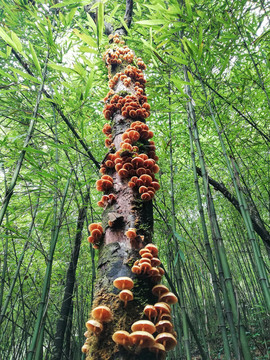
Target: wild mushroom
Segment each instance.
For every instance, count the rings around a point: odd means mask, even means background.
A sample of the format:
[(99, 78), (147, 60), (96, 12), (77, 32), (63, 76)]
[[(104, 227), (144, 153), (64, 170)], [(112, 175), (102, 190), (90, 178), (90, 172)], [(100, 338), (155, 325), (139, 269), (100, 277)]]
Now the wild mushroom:
[(159, 284), (160, 285), (155, 285), (152, 289), (152, 294), (158, 297), (159, 299), (160, 297), (160, 296), (164, 294), (169, 292), (169, 290), (165, 285)]
[(89, 332), (91, 332), (98, 336), (99, 336), (103, 329), (103, 325), (99, 322), (96, 320), (89, 320), (86, 322), (86, 326)]
[(90, 347), (89, 345), (85, 344), (84, 344), (81, 349), (81, 350), (83, 353), (87, 353), (89, 351)]
[(120, 277), (116, 279), (115, 279), (113, 283), (113, 285), (117, 288), (121, 290), (126, 289), (131, 290), (133, 288), (134, 284), (132, 279), (128, 277)]
[(106, 306), (99, 306), (93, 309), (91, 315), (92, 313), (93, 318), (101, 322), (110, 322), (112, 319), (112, 314), (110, 308)]
[(130, 334), (126, 331), (119, 330), (121, 331), (117, 331), (113, 334), (112, 338), (114, 342), (121, 345), (126, 346), (130, 345)]
[(136, 331), (130, 334), (130, 338), (133, 344), (137, 346), (136, 353), (138, 353), (144, 348), (148, 348), (154, 345), (155, 341), (154, 337), (149, 333), (145, 331)]
[(158, 313), (154, 306), (152, 305), (146, 305), (143, 311), (145, 315), (146, 315), (149, 320), (154, 319), (155, 319)]
[(159, 301), (164, 302), (170, 305), (177, 303), (178, 301), (177, 297), (172, 292), (168, 292), (160, 296)]
[(173, 329), (173, 326), (171, 322), (167, 320), (160, 320), (156, 325), (156, 330), (158, 333), (162, 333), (165, 332), (172, 333)]
[(149, 351), (154, 353), (155, 354), (157, 359), (161, 360), (165, 359), (166, 353), (165, 347), (161, 344), (159, 343), (155, 343), (154, 345), (149, 348)]
[(157, 257), (158, 253), (158, 249), (157, 246), (151, 243), (150, 243), (146, 245), (145, 248), (146, 249), (147, 249), (152, 253), (154, 257)]
[(140, 321), (136, 321), (131, 327), (131, 329), (133, 332), (140, 331), (145, 331), (151, 334), (152, 334), (156, 331), (156, 327), (155, 326), (151, 321), (145, 320), (138, 320)]
[(160, 333), (156, 338), (156, 343), (158, 343), (162, 344), (165, 348), (166, 351), (168, 351), (172, 349), (176, 346), (177, 342), (177, 341), (174, 336), (170, 333)]
[(119, 296), (120, 300), (124, 302), (124, 307), (126, 307), (128, 301), (134, 300), (133, 299), (133, 295), (131, 291), (126, 289), (122, 290), (119, 294)]

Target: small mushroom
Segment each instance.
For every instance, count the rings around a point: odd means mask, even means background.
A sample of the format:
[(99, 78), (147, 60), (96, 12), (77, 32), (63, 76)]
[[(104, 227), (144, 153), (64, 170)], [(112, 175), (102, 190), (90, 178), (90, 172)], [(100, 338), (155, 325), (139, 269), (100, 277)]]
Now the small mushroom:
[(154, 257), (157, 257), (158, 255), (158, 250), (157, 246), (151, 243), (150, 243), (146, 245), (145, 248), (146, 249), (147, 249), (151, 252)]
[(145, 331), (151, 334), (154, 334), (152, 333), (156, 332), (156, 328), (154, 324), (150, 321), (146, 320), (140, 320), (136, 322), (131, 326), (131, 330), (134, 332), (139, 331)]
[(121, 331), (117, 331), (113, 334), (112, 338), (114, 342), (121, 345), (126, 346), (130, 345), (131, 342), (130, 341), (129, 333), (126, 331), (119, 330)]
[(116, 279), (115, 279), (113, 283), (113, 285), (117, 288), (121, 290), (126, 289), (131, 290), (133, 288), (134, 284), (132, 279), (128, 277), (120, 277)]
[(160, 296), (159, 301), (164, 302), (170, 305), (177, 303), (178, 301), (177, 297), (172, 292), (168, 292)]
[(89, 320), (86, 322), (86, 326), (89, 332), (91, 332), (98, 336), (99, 336), (103, 329), (103, 325), (99, 322), (96, 320)]
[(158, 333), (169, 332), (167, 333), (172, 333), (173, 331), (173, 326), (171, 322), (167, 320), (160, 320), (156, 325), (156, 329)]
[(155, 354), (157, 359), (161, 360), (165, 359), (166, 353), (165, 347), (161, 344), (159, 343), (155, 343), (154, 345), (149, 348), (149, 351), (154, 353)]
[(85, 344), (84, 344), (81, 349), (81, 350), (83, 353), (87, 353), (89, 351), (90, 347), (89, 345)]
[(162, 344), (165, 348), (166, 351), (168, 351), (172, 349), (176, 346), (177, 342), (177, 341), (173, 335), (169, 333), (162, 333), (158, 335), (157, 334), (156, 340), (155, 338), (157, 344), (158, 343)]
[(119, 296), (120, 300), (124, 302), (124, 307), (126, 307), (128, 301), (134, 300), (133, 299), (133, 295), (131, 291), (126, 289), (122, 290), (119, 294)]
[(149, 320), (154, 319), (155, 319), (158, 313), (154, 306), (152, 305), (146, 305), (143, 311), (145, 315), (146, 315)]
[(112, 319), (112, 314), (110, 309), (106, 306), (99, 306), (95, 308), (94, 308), (91, 313), (94, 318), (95, 319), (101, 322), (110, 322)]
[(169, 290), (165, 285), (159, 284), (160, 285), (155, 285), (152, 289), (152, 294), (158, 297), (159, 299), (160, 297), (160, 296), (164, 294), (169, 292)]
[(155, 341), (154, 337), (149, 333), (145, 331), (136, 331), (130, 334), (130, 338), (133, 344), (137, 346), (136, 353), (138, 353), (144, 348), (148, 348), (154, 345)]

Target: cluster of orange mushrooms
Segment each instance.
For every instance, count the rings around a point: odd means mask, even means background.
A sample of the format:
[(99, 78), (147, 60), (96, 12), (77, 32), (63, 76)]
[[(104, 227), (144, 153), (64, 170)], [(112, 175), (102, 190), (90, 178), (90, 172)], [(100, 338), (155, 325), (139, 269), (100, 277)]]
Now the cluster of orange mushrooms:
[[(158, 302), (153, 305), (146, 305), (143, 311), (143, 316), (149, 320), (144, 319), (134, 322), (131, 327), (131, 333), (124, 330), (116, 331), (112, 336), (113, 341), (117, 344), (123, 346), (126, 350), (137, 353), (141, 352), (142, 349), (147, 349), (156, 354), (156, 358), (160, 360), (165, 359), (166, 352), (174, 348), (177, 343), (176, 336), (171, 319), (171, 305), (177, 303), (177, 298), (165, 285), (157, 284), (152, 289), (152, 294), (158, 298)], [(161, 264), (158, 258), (158, 248), (153, 244), (149, 244), (139, 252), (143, 258), (133, 265), (132, 271), (139, 275), (152, 277), (150, 267), (158, 269), (157, 265)], [(103, 324), (113, 320), (113, 315), (110, 309), (106, 306), (98, 306), (91, 311), (92, 319), (86, 322), (87, 330), (84, 335), (88, 338), (92, 332), (96, 337), (100, 335), (103, 329)], [(133, 294), (131, 291), (134, 286), (133, 280), (128, 277), (120, 277), (114, 280), (114, 286), (120, 290), (119, 299), (124, 302), (124, 307), (126, 307), (128, 301), (133, 301)], [(86, 343), (82, 347), (82, 352), (87, 352), (90, 346)], [(154, 259), (153, 264), (149, 266), (149, 262), (142, 262), (143, 259)], [(141, 272), (133, 271), (135, 267), (140, 267)], [(159, 283), (161, 279), (161, 274), (158, 280), (154, 280)], [(144, 264), (148, 264), (146, 268)]]
[[(145, 80), (143, 71), (146, 67), (141, 58), (136, 58), (133, 52), (126, 46), (121, 47), (115, 46), (107, 50), (104, 56), (109, 73), (109, 84), (110, 90), (104, 99), (105, 105), (103, 112), (105, 119), (110, 120), (117, 114), (129, 120), (130, 126), (122, 135), (121, 142), (117, 144), (117, 151), (114, 142), (115, 137), (111, 125), (106, 123), (103, 128), (103, 132), (106, 136), (105, 145), (110, 149), (100, 169), (101, 177), (96, 183), (96, 189), (105, 193), (97, 205), (104, 208), (113, 204), (117, 199), (114, 193), (114, 184), (113, 177), (116, 171), (122, 182), (128, 185), (142, 201), (149, 201), (154, 198), (156, 192), (160, 186), (155, 176), (159, 170), (159, 166), (155, 163), (158, 159), (153, 138), (153, 133), (144, 122), (150, 114), (150, 109), (145, 92)], [(164, 274), (158, 255), (158, 248), (153, 244), (148, 244), (139, 252), (141, 259), (135, 261), (131, 270), (137, 277), (149, 277), (154, 285), (152, 293), (159, 298), (157, 304), (145, 306), (142, 316), (146, 318), (135, 322), (131, 327), (132, 334), (122, 330), (117, 331), (111, 336), (114, 342), (125, 347), (129, 351), (137, 353), (146, 348), (155, 353), (157, 359), (164, 359), (166, 352), (174, 347), (177, 343), (171, 319), (171, 305), (177, 302), (177, 298), (166, 286), (159, 284)], [(87, 330), (85, 334), (87, 338), (92, 334), (98, 336), (102, 333), (104, 324), (113, 320), (113, 315), (108, 306), (98, 306), (91, 311), (92, 318), (86, 322)], [(119, 297), (126, 307), (128, 302), (133, 300), (132, 290), (134, 285), (133, 280), (127, 277), (121, 277), (114, 280), (114, 286), (120, 290)], [(91, 233), (87, 240), (97, 249), (103, 237), (103, 230), (100, 222), (88, 226)], [(128, 239), (133, 240), (137, 237), (136, 228), (129, 228), (125, 234)], [(118, 35), (114, 35), (113, 40), (115, 44), (123, 44)], [(91, 347), (86, 342), (82, 348), (82, 352), (87, 353)], [(115, 73), (117, 67), (122, 71)]]

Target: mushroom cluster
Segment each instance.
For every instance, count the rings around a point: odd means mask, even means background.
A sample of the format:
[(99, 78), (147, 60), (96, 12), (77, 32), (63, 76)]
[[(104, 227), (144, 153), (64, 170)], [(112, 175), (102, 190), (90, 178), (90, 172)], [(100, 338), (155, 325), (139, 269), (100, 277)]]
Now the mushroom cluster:
[(99, 245), (103, 235), (103, 229), (101, 223), (93, 223), (88, 226), (90, 227), (88, 227), (91, 234), (88, 238), (88, 242), (92, 244), (95, 249), (98, 249), (99, 247)]
[(141, 259), (135, 261), (131, 270), (134, 274), (150, 277), (151, 281), (156, 284), (160, 282), (164, 273), (164, 269), (159, 266), (161, 262), (158, 257), (158, 249), (155, 244), (149, 243), (151, 244), (148, 244), (142, 249), (139, 252)]
[(122, 291), (119, 294), (119, 299), (124, 302), (124, 307), (126, 307), (128, 301), (134, 300), (133, 299), (133, 294), (130, 290), (134, 287), (134, 284), (132, 279), (128, 277), (119, 277), (114, 280), (113, 285), (118, 289)]
[(87, 330), (84, 334), (86, 338), (87, 338), (85, 343), (82, 348), (82, 353), (87, 353), (90, 347), (88, 343), (90, 341), (88, 341), (91, 335), (99, 336), (103, 330), (104, 324), (110, 322), (112, 319), (112, 313), (109, 307), (105, 306), (106, 305), (102, 305), (97, 307), (92, 310), (91, 315), (94, 319), (90, 319), (86, 322), (86, 326)]

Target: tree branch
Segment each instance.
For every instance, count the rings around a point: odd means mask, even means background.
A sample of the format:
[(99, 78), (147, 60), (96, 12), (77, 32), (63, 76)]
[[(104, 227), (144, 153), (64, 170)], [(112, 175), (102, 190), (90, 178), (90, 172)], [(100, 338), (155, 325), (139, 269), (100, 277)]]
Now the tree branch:
[[(256, 232), (261, 238), (266, 248), (268, 255), (270, 255), (270, 235), (263, 223), (257, 210), (258, 209), (253, 209), (253, 210), (250, 214), (252, 222), (254, 229)], [(229, 191), (224, 185), (216, 181), (210, 177), (208, 175), (208, 180), (211, 185), (212, 185), (214, 189), (222, 193), (230, 202), (236, 209), (241, 215), (241, 211), (240, 206), (238, 201)], [(200, 168), (196, 166), (196, 171), (198, 175), (202, 177), (202, 172)]]

